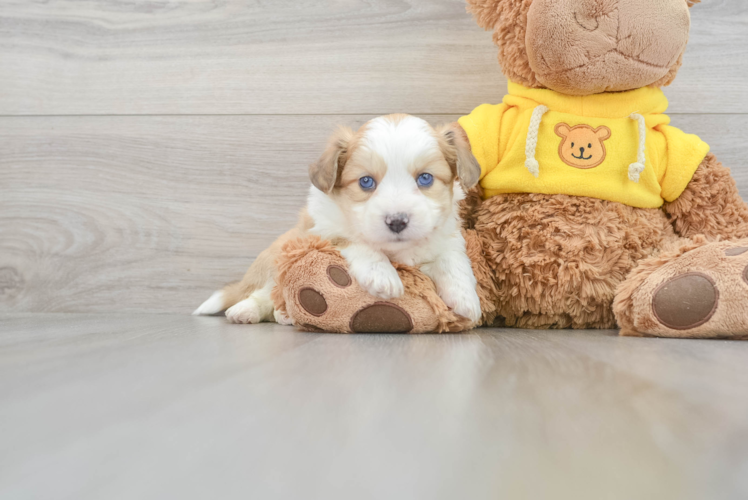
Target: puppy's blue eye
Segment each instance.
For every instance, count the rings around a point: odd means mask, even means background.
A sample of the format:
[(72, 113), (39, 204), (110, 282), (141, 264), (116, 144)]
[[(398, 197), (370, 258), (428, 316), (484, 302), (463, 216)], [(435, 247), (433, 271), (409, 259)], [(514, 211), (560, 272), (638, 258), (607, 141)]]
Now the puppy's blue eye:
[(432, 174), (426, 173), (421, 173), (417, 179), (417, 184), (421, 187), (429, 187), (433, 185), (434, 179)]
[(376, 183), (373, 178), (369, 176), (366, 176), (359, 179), (359, 184), (362, 189), (367, 191), (370, 190), (374, 189), (376, 185)]

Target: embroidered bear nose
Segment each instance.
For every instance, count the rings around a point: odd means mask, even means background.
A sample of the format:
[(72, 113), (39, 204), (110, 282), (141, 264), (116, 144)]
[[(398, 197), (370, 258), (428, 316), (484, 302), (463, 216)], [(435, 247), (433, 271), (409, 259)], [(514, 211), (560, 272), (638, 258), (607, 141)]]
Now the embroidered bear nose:
[(399, 233), (403, 231), (407, 227), (409, 220), (408, 214), (403, 213), (398, 213), (393, 215), (389, 215), (385, 217), (385, 222), (391, 231), (395, 233)]
[(584, 147), (580, 147), (581, 156), (582, 155), (584, 155), (585, 149)]

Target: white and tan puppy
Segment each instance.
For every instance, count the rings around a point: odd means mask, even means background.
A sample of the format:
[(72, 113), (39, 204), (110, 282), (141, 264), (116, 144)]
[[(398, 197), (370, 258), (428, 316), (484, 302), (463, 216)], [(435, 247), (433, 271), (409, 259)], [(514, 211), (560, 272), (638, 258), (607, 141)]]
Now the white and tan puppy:
[(270, 296), (276, 277), (275, 261), (284, 243), (290, 239), (311, 234), (333, 241), (348, 262), (350, 273), (363, 289), (382, 299), (396, 298), (404, 294), (403, 285), (391, 261), (418, 267), (435, 282), (439, 296), (458, 314), (477, 322), (481, 314), (475, 279), (465, 248), (457, 205), (464, 197), (463, 188), (473, 187), (480, 178), (480, 169), (463, 134), (449, 125), (436, 131), (424, 120), (406, 115), (392, 115), (373, 119), (356, 132), (342, 127), (332, 138), (321, 158), (309, 170), (312, 183), (306, 209), (302, 212), (298, 226), (282, 236), (256, 259), (242, 281), (214, 294), (193, 313), (197, 315), (217, 313), (225, 309), (229, 321), (239, 323), (255, 323), (275, 320), (281, 323), (290, 323), (292, 319), (275, 314)]

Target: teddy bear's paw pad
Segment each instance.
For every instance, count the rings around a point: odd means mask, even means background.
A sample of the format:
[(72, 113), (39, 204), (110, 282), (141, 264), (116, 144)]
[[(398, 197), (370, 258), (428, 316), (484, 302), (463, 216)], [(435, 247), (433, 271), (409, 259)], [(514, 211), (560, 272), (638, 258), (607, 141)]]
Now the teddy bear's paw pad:
[(352, 280), (350, 276), (346, 270), (339, 266), (335, 265), (330, 265), (327, 269), (327, 275), (330, 281), (335, 285), (341, 288), (346, 288), (352, 284)]
[(309, 287), (300, 289), (298, 296), (298, 302), (305, 311), (310, 314), (317, 317), (322, 316), (327, 311), (328, 307), (327, 303), (323, 295), (319, 292)]
[(402, 308), (393, 304), (384, 302), (379, 302), (362, 308), (352, 316), (350, 323), (350, 330), (355, 333), (410, 333), (413, 329), (413, 321), (409, 314)]
[(739, 256), (747, 252), (748, 252), (748, 247), (735, 247), (733, 248), (729, 248), (724, 251), (725, 255), (729, 257)]
[(655, 291), (652, 303), (653, 311), (657, 319), (662, 325), (675, 330), (686, 330), (698, 327), (711, 319), (717, 309), (719, 302), (719, 292), (713, 280), (706, 274), (695, 272), (674, 277), (664, 283)]

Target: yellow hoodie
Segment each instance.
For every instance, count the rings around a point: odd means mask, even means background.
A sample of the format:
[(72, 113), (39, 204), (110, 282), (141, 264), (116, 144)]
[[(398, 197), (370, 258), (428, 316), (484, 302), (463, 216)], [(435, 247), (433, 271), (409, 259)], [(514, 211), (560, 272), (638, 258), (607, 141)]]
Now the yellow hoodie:
[(460, 118), (459, 122), (468, 135), (474, 155), (481, 165), (481, 182), (486, 198), (503, 193), (527, 193), (560, 194), (591, 197), (618, 202), (641, 208), (658, 208), (666, 201), (674, 201), (685, 190), (694, 173), (709, 151), (709, 146), (697, 137), (670, 126), (670, 118), (664, 114), (668, 106), (668, 101), (661, 90), (648, 87), (626, 92), (597, 94), (588, 96), (570, 96), (544, 89), (531, 89), (509, 82), (509, 92), (500, 105), (481, 105), (469, 115)]

